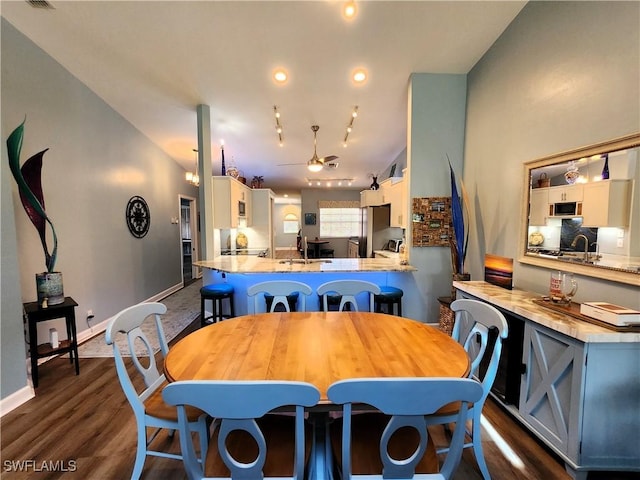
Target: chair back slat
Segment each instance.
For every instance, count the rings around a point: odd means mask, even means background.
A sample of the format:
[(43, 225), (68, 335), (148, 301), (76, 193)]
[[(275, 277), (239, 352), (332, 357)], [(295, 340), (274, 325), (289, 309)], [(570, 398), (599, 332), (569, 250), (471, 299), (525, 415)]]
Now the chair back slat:
[[(161, 429), (176, 430), (178, 426), (177, 415), (173, 418), (156, 398), (151, 398), (166, 381), (164, 374), (159, 370), (152, 344), (145, 330), (156, 336), (163, 358), (169, 351), (160, 316), (168, 311), (163, 303), (149, 302), (135, 305), (125, 309), (115, 315), (106, 328), (105, 340), (108, 345), (112, 345), (117, 374), (123, 391), (133, 410), (137, 428), (137, 445), (136, 456), (131, 479), (136, 480), (141, 476), (145, 460), (148, 455), (158, 456), (182, 461), (182, 456), (173, 452), (151, 448), (154, 439)], [(208, 447), (207, 420), (203, 413), (195, 418), (185, 419), (191, 432), (198, 432), (201, 457), (205, 455)], [(135, 372), (143, 378), (145, 388), (138, 393), (131, 375), (135, 376)], [(136, 370), (128, 369), (124, 359), (125, 354), (130, 357)], [(151, 322), (151, 328), (145, 328)], [(149, 436), (148, 429), (152, 432)]]
[[(204, 479), (204, 467), (197, 460), (186, 421), (185, 406), (196, 407), (218, 420), (218, 451), (222, 460), (231, 473), (231, 479), (250, 479), (255, 480), (264, 478), (263, 469), (267, 454), (267, 442), (256, 420), (277, 408), (288, 406), (295, 406), (295, 434), (294, 475), (288, 478), (303, 480), (304, 474), (305, 438), (304, 425), (304, 407), (311, 407), (319, 403), (320, 393), (316, 387), (308, 383), (288, 381), (179, 381), (167, 385), (163, 391), (163, 397), (166, 403), (177, 406), (179, 414), (180, 440), (186, 470), (190, 479)], [(249, 462), (237, 460), (229, 449), (227, 440), (231, 433), (240, 430), (251, 436), (259, 448), (256, 457)]]
[(364, 293), (368, 293), (368, 311), (374, 312), (374, 296), (380, 294), (380, 287), (371, 282), (360, 280), (336, 280), (321, 284), (317, 289), (317, 294), (322, 297), (323, 310), (328, 312), (328, 299), (327, 295), (334, 293), (341, 296), (341, 300), (339, 306), (339, 310), (343, 311), (349, 304), (353, 311), (358, 311), (357, 299), (357, 295)]
[[(342, 460), (342, 478), (347, 479), (352, 478), (351, 465), (351, 444), (352, 432), (351, 417), (353, 404), (366, 404), (391, 417), (387, 424), (379, 441), (379, 452), (384, 470), (378, 475), (371, 475), (367, 478), (413, 478), (416, 467), (427, 449), (428, 435), (424, 416), (433, 413), (443, 406), (456, 401), (461, 401), (460, 418), (466, 418), (468, 404), (479, 400), (482, 394), (482, 387), (476, 380), (449, 378), (365, 378), (339, 381), (330, 386), (327, 397), (334, 403), (343, 405)], [(414, 452), (409, 457), (402, 459), (393, 458), (389, 453), (388, 445), (390, 440), (398, 430), (409, 427), (418, 431), (419, 442)], [(464, 438), (464, 428), (455, 428), (451, 449), (445, 461), (446, 471), (453, 473), (460, 460)], [(430, 478), (442, 478), (437, 475)]]
[(274, 312), (277, 305), (282, 304), (288, 313), (290, 308), (286, 297), (296, 292), (300, 293), (298, 311), (306, 311), (306, 297), (312, 293), (311, 287), (304, 283), (296, 281), (280, 280), (261, 282), (250, 286), (247, 290), (248, 295), (254, 297), (254, 313), (260, 312), (260, 298), (258, 294), (262, 293), (274, 296), (269, 312)]
[[(159, 380), (164, 380), (164, 376), (158, 368), (151, 343), (142, 329), (142, 325), (149, 317), (153, 317), (156, 332), (163, 357), (168, 352), (160, 315), (166, 313), (166, 307), (163, 303), (153, 302), (135, 305), (124, 310), (117, 314), (108, 325), (105, 334), (106, 343), (112, 345), (119, 380), (126, 396), (134, 408), (143, 408), (140, 397), (143, 396), (142, 401), (154, 391), (153, 386), (157, 384)], [(136, 392), (122, 357), (127, 354), (131, 357), (137, 372), (142, 377), (147, 388), (143, 393)], [(120, 334), (125, 335), (128, 351), (121, 351), (121, 346), (116, 337)], [(138, 345), (144, 346), (141, 353), (136, 350)], [(142, 357), (145, 361), (141, 362)]]
[[(469, 355), (471, 360), (470, 376), (477, 378), (482, 382), (485, 392), (485, 399), (489, 392), (495, 379), (502, 349), (502, 343), (509, 333), (507, 321), (502, 313), (491, 305), (477, 300), (469, 299), (459, 299), (452, 302), (451, 307), (455, 314), (455, 321), (452, 333), (452, 338), (461, 343)], [(490, 342), (492, 330), (495, 338), (492, 348)], [(482, 364), (486, 368), (484, 372), (480, 372)]]

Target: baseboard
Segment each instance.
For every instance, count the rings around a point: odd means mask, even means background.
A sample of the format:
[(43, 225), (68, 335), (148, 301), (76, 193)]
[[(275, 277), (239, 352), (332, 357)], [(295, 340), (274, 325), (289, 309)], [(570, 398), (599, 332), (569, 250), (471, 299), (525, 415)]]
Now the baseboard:
[[(27, 356), (27, 369), (28, 385), (14, 393), (0, 400), (0, 417), (11, 411), (35, 396), (35, 392), (31, 383), (30, 360)], [(81, 344), (105, 331), (113, 316), (77, 334), (77, 343)], [(156, 302), (161, 300), (184, 287), (182, 282), (181, 282), (139, 303)], [(45, 363), (51, 359), (55, 358), (59, 355), (55, 355), (38, 359), (38, 365)]]
[[(78, 344), (81, 344), (104, 332), (114, 316), (112, 316), (93, 326), (89, 329), (83, 331), (77, 334), (77, 338)], [(139, 303), (157, 302), (178, 291), (183, 287), (183, 283), (179, 283)]]
[(31, 399), (35, 397), (35, 392), (33, 387), (29, 384), (17, 391), (0, 400), (0, 417), (5, 415), (26, 402)]

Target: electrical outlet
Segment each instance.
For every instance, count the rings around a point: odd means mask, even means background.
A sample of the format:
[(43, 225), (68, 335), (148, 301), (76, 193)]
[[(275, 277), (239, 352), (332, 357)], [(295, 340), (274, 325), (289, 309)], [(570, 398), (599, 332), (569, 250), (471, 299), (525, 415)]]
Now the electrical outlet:
[(94, 317), (93, 310), (89, 309), (87, 312), (87, 318), (90, 319)]
[(622, 238), (618, 238), (617, 241), (617, 247), (620, 248), (624, 246), (624, 239)]

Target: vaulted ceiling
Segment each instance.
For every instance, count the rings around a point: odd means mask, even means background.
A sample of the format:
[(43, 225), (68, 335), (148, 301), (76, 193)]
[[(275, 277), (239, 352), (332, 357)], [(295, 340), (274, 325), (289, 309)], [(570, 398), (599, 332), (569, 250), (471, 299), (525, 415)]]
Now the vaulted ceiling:
[[(51, 0), (52, 9), (34, 8), (24, 1), (2, 2), (1, 15), (77, 77), (121, 115), (187, 169), (194, 170), (194, 150), (197, 146), (197, 104), (210, 106), (214, 175), (220, 171), (220, 141), (224, 140), (227, 164), (233, 162), (248, 180), (257, 175), (264, 177), (265, 186), (279, 190), (306, 187), (305, 178), (354, 178), (353, 186), (360, 188), (372, 183), (368, 175), (385, 169), (407, 146), (407, 88), (411, 72), (446, 73), (468, 73), (524, 6), (525, 1), (357, 1), (357, 15), (349, 21), (342, 15), (343, 1), (99, 1), (75, 2)], [(313, 125), (321, 126), (317, 134), (317, 156), (338, 155), (339, 167), (311, 174), (304, 164), (313, 156)], [(288, 82), (278, 86), (271, 76), (278, 66), (288, 71)], [(367, 70), (368, 80), (357, 86), (350, 76), (358, 66)], [(354, 105), (359, 109), (345, 149), (343, 142)], [(281, 113), (283, 145), (279, 145), (273, 107)], [(277, 166), (284, 163), (301, 163), (293, 166)]]

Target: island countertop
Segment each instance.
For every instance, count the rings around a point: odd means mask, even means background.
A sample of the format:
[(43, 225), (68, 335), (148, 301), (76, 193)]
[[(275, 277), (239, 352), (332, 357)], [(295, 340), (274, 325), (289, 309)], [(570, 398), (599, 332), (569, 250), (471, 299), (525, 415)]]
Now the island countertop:
[(346, 272), (410, 272), (418, 270), (410, 265), (401, 265), (397, 259), (381, 258), (341, 258), (311, 259), (306, 263), (299, 259), (294, 259), (292, 263), (285, 259), (275, 259), (252, 256), (219, 256), (212, 260), (194, 262), (194, 266), (230, 273), (286, 273), (293, 272), (297, 273)]

